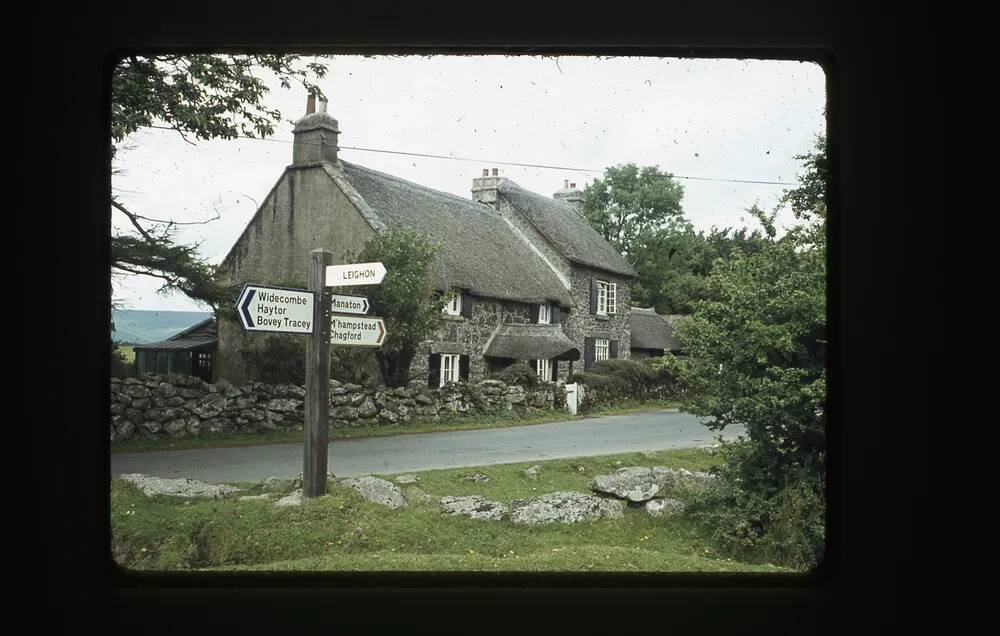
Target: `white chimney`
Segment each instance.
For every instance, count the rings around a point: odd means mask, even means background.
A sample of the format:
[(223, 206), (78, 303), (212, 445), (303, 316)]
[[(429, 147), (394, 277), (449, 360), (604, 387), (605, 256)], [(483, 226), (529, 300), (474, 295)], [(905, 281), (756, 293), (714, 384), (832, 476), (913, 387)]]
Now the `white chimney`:
[(319, 112), (316, 112), (316, 98), (315, 94), (310, 94), (307, 99), (306, 114), (296, 122), (293, 131), (293, 165), (305, 165), (323, 162), (337, 163), (339, 126), (337, 120), (327, 113), (327, 100), (323, 99), (319, 101)]
[(576, 183), (568, 180), (564, 180), (564, 188), (552, 194), (554, 199), (564, 201), (574, 207), (579, 215), (583, 216), (584, 204), (585, 200), (584, 193), (576, 188)]

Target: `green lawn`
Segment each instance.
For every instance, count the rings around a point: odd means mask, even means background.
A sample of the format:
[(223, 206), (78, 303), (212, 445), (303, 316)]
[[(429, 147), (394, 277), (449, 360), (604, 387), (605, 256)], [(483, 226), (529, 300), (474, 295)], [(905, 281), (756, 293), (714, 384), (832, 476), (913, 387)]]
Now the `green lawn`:
[[(655, 455), (631, 454), (543, 462), (537, 481), (522, 475), (528, 463), (421, 472), (419, 485), (404, 487), (411, 504), (398, 512), (363, 500), (352, 489), (330, 482), (327, 496), (307, 501), (300, 507), (283, 508), (266, 501), (238, 501), (236, 497), (216, 500), (148, 497), (121, 480), (111, 481), (111, 525), (115, 558), (126, 567), (142, 570), (263, 570), (406, 571), (638, 571), (705, 572), (728, 571), (789, 572), (774, 565), (741, 563), (718, 556), (704, 544), (695, 527), (683, 518), (653, 519), (643, 509), (627, 509), (624, 518), (571, 524), (516, 525), (510, 522), (483, 521), (440, 515), (436, 498), (440, 496), (478, 494), (503, 502), (560, 490), (586, 491), (590, 477), (626, 465), (662, 465), (702, 470), (712, 465), (716, 457), (706, 449), (662, 451)], [(488, 475), (489, 483), (477, 483), (463, 479), (473, 471)], [(263, 487), (245, 484), (246, 494), (261, 494)]]
[[(426, 420), (415, 420), (411, 424), (398, 426), (375, 426), (331, 429), (330, 439), (350, 439), (433, 432), (511, 427), (562, 421), (577, 420), (587, 417), (624, 414), (679, 407), (679, 403), (670, 401), (655, 401), (642, 403), (625, 403), (612, 407), (600, 407), (586, 414), (575, 416), (567, 411), (544, 411), (522, 414), (512, 411), (505, 411), (493, 414), (461, 416), (434, 422)], [(111, 444), (111, 453), (156, 451), (219, 447), (248, 446), (303, 442), (302, 430), (287, 431), (266, 431), (252, 434), (242, 433), (207, 435), (196, 437), (156, 439), (151, 440), (135, 438)]]

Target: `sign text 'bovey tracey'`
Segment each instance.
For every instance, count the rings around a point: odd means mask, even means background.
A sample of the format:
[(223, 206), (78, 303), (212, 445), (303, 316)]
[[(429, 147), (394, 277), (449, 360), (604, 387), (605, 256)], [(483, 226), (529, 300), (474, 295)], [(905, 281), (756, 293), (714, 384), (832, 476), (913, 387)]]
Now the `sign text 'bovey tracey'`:
[(236, 303), (237, 314), (243, 328), (248, 331), (307, 334), (312, 334), (313, 305), (314, 301), (313, 293), (307, 290), (292, 290), (248, 284), (243, 289)]

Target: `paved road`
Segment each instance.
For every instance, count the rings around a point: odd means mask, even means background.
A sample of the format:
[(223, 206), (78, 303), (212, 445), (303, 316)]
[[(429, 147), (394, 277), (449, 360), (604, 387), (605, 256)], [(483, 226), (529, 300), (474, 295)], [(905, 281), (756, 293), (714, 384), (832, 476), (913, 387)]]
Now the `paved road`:
[[(373, 474), (392, 474), (443, 468), (474, 466), (701, 446), (715, 443), (717, 434), (704, 426), (701, 418), (669, 409), (652, 412), (591, 418), (581, 420), (510, 428), (403, 435), (388, 437), (330, 441), (328, 468), (339, 477)], [(111, 454), (111, 474), (140, 473), (164, 477), (187, 477), (210, 482), (255, 481), (271, 476), (293, 477), (302, 473), (302, 444), (275, 445), (154, 452)], [(725, 430), (726, 439), (736, 438), (743, 428)]]

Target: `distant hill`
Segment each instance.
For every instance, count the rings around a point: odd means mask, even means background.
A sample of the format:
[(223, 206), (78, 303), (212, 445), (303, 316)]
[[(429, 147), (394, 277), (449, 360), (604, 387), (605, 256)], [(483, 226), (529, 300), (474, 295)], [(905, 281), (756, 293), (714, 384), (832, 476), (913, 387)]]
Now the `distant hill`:
[(203, 321), (212, 316), (211, 312), (181, 311), (123, 310), (112, 310), (113, 329), (112, 334), (113, 340), (129, 344), (145, 344), (165, 340), (179, 332)]

